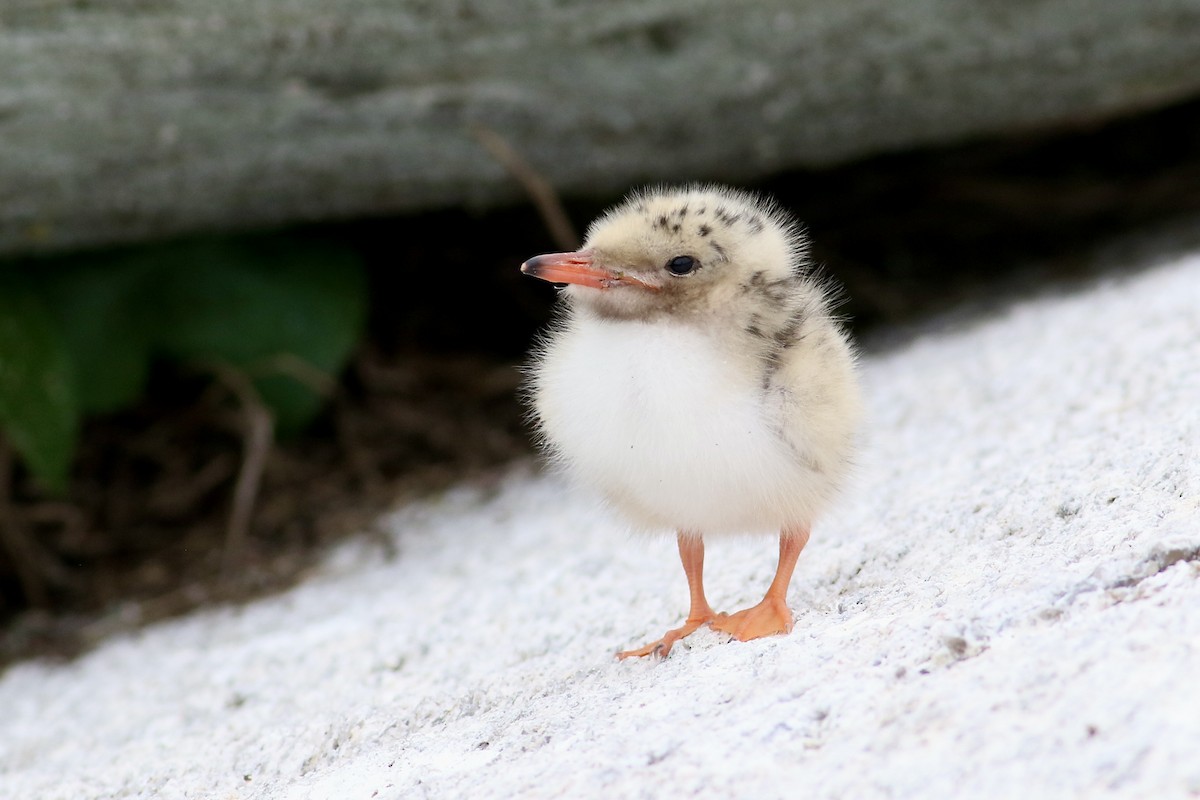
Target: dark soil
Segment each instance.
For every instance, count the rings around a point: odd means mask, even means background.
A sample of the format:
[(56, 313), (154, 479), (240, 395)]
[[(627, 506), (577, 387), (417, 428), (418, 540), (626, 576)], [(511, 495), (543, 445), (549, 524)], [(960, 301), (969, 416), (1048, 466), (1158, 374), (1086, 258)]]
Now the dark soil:
[[(334, 541), (369, 528), (381, 510), (465, 479), (483, 480), (532, 451), (516, 395), (520, 377), (516, 365), (549, 314), (553, 289), (520, 276), (516, 267), (528, 255), (558, 249), (533, 209), (517, 208), (482, 214), (453, 211), (324, 227), (321, 232), (357, 247), (370, 267), (373, 306), (369, 337), (347, 370), (326, 414), (303, 437), (271, 447), (245, 538), (228, 535), (234, 488), (246, 455), (249, 414), (233, 393), (207, 378), (164, 366), (157, 370), (144, 403), (129, 411), (89, 421), (69, 491), (62, 499), (41, 495), (0, 442), (0, 665), (32, 656), (71, 656), (112, 632), (216, 602), (237, 602), (288, 586)], [(847, 312), (860, 332), (922, 318), (968, 299), (1021, 291), (1027, 282), (1079, 276), (1097, 242), (1200, 212), (1200, 102), (1104, 125), (886, 157), (835, 169), (775, 175), (759, 183), (808, 224), (817, 258), (848, 290)], [(570, 217), (581, 227), (616, 197), (567, 202)]]

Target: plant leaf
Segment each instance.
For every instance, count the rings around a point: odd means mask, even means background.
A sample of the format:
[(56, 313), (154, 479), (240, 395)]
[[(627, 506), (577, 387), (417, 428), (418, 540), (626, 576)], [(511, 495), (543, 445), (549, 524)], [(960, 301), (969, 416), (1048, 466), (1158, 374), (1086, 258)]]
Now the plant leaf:
[(61, 332), (41, 301), (28, 285), (11, 273), (0, 274), (0, 427), (36, 478), (53, 491), (64, 491), (75, 444), (79, 415), (74, 393), (74, 380), (70, 355)]
[(171, 269), (162, 271), (153, 305), (162, 316), (157, 343), (165, 354), (184, 360), (223, 360), (246, 371), (274, 413), (281, 433), (294, 432), (311, 420), (325, 400), (304, 374), (314, 372), (332, 384), (361, 333), (366, 309), (365, 276), (360, 262), (349, 250), (319, 243), (272, 239), (205, 242), (175, 253)]
[(118, 255), (72, 259), (62, 266), (44, 270), (39, 274), (38, 289), (63, 333), (75, 367), (77, 400), (82, 414), (110, 412), (128, 406), (139, 398), (145, 387), (151, 356), (151, 342), (154, 335), (152, 316), (142, 302), (142, 289), (157, 266), (156, 260), (149, 260), (138, 250)]

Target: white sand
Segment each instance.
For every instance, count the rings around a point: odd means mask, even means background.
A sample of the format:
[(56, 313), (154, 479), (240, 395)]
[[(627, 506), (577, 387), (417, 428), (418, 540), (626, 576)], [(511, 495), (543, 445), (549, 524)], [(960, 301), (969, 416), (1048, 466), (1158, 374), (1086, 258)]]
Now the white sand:
[[(390, 561), (365, 542), (344, 547), (317, 575), (295, 590), (241, 609), (208, 611), (110, 642), (70, 666), (19, 665), (0, 678), (0, 798), (395, 798), (620, 797), (1175, 798), (1200, 794), (1200, 254), (1071, 296), (1027, 302), (965, 329), (939, 331), (864, 364), (872, 423), (858, 480), (838, 510), (819, 525), (792, 583), (795, 633), (741, 645), (702, 630), (661, 662), (615, 662), (612, 652), (657, 637), (685, 613), (686, 591), (671, 540), (633, 541), (590, 500), (548, 478), (517, 471), (496, 491), (462, 490), (398, 513), (390, 521), (399, 553)], [(708, 556), (709, 598), (725, 611), (757, 601), (773, 571), (774, 542), (749, 539), (711, 543)]]

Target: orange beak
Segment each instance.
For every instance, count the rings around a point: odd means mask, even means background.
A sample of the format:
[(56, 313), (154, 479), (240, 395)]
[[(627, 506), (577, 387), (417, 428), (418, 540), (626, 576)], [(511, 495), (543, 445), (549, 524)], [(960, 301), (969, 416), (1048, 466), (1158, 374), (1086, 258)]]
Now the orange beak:
[(553, 283), (574, 284), (599, 289), (607, 289), (627, 285), (657, 291), (658, 288), (628, 274), (599, 267), (594, 264), (592, 254), (587, 251), (548, 254), (534, 257), (521, 264), (522, 273)]

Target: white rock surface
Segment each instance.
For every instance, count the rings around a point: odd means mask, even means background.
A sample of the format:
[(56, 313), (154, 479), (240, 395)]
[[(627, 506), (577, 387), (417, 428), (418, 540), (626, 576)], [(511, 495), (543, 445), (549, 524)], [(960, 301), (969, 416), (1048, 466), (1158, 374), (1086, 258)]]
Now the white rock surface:
[[(390, 520), (399, 554), (390, 561), (365, 542), (346, 546), (302, 587), (248, 607), (204, 612), (113, 641), (69, 666), (22, 664), (0, 677), (0, 798), (57, 798), (768, 797), (1174, 798), (1200, 796), (1200, 254), (1071, 295), (1024, 302), (989, 320), (930, 334), (864, 363), (872, 422), (856, 486), (818, 530), (801, 560), (790, 598), (798, 618), (793, 634), (740, 645), (703, 630), (661, 662), (617, 663), (612, 652), (658, 635), (685, 612), (685, 586), (670, 540), (632, 541), (587, 499), (546, 477), (517, 472), (495, 490), (463, 489), (398, 512)], [(726, 610), (757, 600), (773, 570), (774, 543), (750, 538), (709, 546), (710, 599)]]

